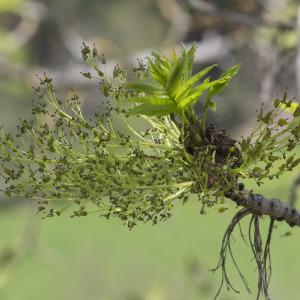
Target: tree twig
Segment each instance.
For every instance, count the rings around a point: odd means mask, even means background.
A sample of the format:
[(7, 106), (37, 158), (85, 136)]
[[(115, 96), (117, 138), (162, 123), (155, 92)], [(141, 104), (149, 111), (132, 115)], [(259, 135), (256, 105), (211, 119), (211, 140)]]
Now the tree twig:
[(251, 214), (258, 215), (266, 215), (278, 221), (283, 221), (287, 222), (291, 226), (300, 226), (300, 211), (294, 208), (290, 203), (286, 202), (276, 199), (268, 199), (262, 195), (258, 194), (255, 194), (250, 191), (243, 189), (242, 191), (234, 192), (233, 191), (227, 192), (225, 196), (233, 201), (238, 205), (248, 209)]

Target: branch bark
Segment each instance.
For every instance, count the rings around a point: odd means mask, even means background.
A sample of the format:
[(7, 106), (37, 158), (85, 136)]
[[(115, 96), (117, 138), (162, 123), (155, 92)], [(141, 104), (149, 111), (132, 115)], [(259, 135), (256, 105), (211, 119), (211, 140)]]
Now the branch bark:
[(254, 215), (266, 215), (275, 220), (280, 221), (284, 221), (291, 226), (300, 226), (300, 211), (296, 209), (290, 204), (287, 202), (282, 201), (278, 199), (269, 199), (259, 194), (255, 194), (250, 191), (244, 189), (238, 192), (234, 191), (227, 192), (225, 196), (235, 202), (239, 206), (241, 206), (247, 209)]

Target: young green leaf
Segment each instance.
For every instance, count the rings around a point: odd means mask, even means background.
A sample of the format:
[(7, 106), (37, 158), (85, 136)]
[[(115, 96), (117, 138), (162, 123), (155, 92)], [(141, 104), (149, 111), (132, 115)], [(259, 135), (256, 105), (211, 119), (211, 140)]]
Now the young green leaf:
[(132, 114), (141, 114), (151, 116), (155, 116), (160, 117), (168, 115), (174, 112), (177, 112), (176, 106), (173, 105), (175, 104), (161, 105), (156, 105), (148, 103), (144, 103), (144, 104), (139, 105), (131, 109), (129, 113)]
[(209, 81), (209, 78), (206, 78), (203, 83), (198, 86), (191, 91), (189, 96), (180, 101), (178, 105), (180, 109), (185, 109), (187, 106), (192, 105), (196, 102), (201, 95), (211, 87), (214, 83)]
[(216, 64), (209, 66), (196, 74), (187, 81), (182, 85), (179, 87), (176, 93), (175, 98), (177, 102), (180, 102), (180, 98), (183, 98), (193, 87), (201, 78), (210, 72), (213, 68), (217, 66)]
[(154, 59), (149, 59), (148, 62), (148, 70), (151, 75), (155, 81), (156, 80), (159, 83), (164, 87), (168, 86), (167, 85), (168, 79), (168, 75), (170, 72), (171, 64), (165, 59), (155, 53), (153, 53)]
[(215, 83), (209, 92), (209, 96), (210, 98), (215, 95), (217, 94), (226, 87), (231, 80), (238, 72), (241, 65), (240, 64), (236, 64), (238, 65), (235, 65), (221, 74), (220, 78), (215, 81)]
[(143, 80), (133, 81), (125, 83), (124, 86), (124, 87), (134, 91), (141, 92), (151, 95), (160, 95), (164, 94), (165, 91), (162, 85), (157, 82), (158, 81), (145, 79)]
[(167, 89), (170, 95), (175, 96), (178, 89), (185, 73), (187, 72), (187, 63), (188, 61), (186, 51), (185, 53), (185, 49), (182, 55), (178, 60), (174, 62), (170, 70), (168, 77)]
[(183, 80), (186, 81), (191, 78), (193, 69), (195, 54), (197, 48), (195, 44), (193, 44), (191, 48), (187, 51), (187, 57), (186, 68), (183, 76), (184, 76)]
[(128, 102), (132, 102), (147, 103), (159, 106), (160, 105), (174, 105), (174, 102), (167, 96), (162, 97), (154, 96), (144, 96), (142, 97), (134, 97), (128, 98)]

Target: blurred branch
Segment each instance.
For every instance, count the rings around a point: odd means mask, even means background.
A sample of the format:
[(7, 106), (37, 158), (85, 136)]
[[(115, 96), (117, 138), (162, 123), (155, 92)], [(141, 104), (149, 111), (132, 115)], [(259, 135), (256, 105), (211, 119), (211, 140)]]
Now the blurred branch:
[(12, 31), (8, 33), (8, 38), (16, 42), (14, 46), (18, 49), (24, 46), (35, 34), (39, 26), (41, 20), (45, 15), (47, 11), (45, 6), (41, 2), (25, 1), (18, 12), (21, 19), (17, 27)]
[(300, 6), (299, 4), (297, 18), (297, 22), (298, 40), (297, 54), (296, 61), (296, 75), (297, 83), (296, 81), (298, 94), (298, 99), (300, 99)]
[[(195, 56), (195, 60), (196, 64), (201, 64), (208, 63), (210, 62), (219, 60), (229, 55), (232, 49), (240, 47), (238, 46), (241, 46), (234, 42), (233, 38), (223, 35), (215, 35), (204, 39), (200, 43), (196, 43), (197, 47), (197, 50)], [(192, 46), (188, 44), (187, 46)]]
[(258, 54), (259, 64), (258, 66), (259, 70), (258, 75), (260, 79), (259, 82), (259, 99), (263, 102), (267, 102), (274, 97), (276, 81), (276, 76), (280, 69), (282, 63), (279, 57), (277, 49), (270, 44), (262, 43), (258, 42), (256, 45), (256, 53)]
[(256, 26), (260, 19), (248, 16), (248, 15), (240, 13), (227, 11), (219, 9), (213, 2), (208, 2), (200, 0), (188, 0), (189, 5), (194, 9), (203, 13), (222, 18), (226, 22), (242, 24), (253, 27)]
[(161, 14), (170, 22), (170, 26), (168, 34), (166, 39), (164, 43), (166, 45), (175, 43), (183, 40), (189, 30), (191, 22), (189, 14), (178, 4), (176, 0), (156, 0), (157, 5), (160, 10)]
[[(213, 61), (218, 60), (228, 55), (230, 51), (239, 46), (234, 44), (233, 40), (231, 37), (223, 35), (217, 35), (208, 37), (199, 42), (187, 43), (184, 45), (188, 48), (195, 44), (197, 48), (195, 55), (195, 63), (200, 64), (209, 63)], [(145, 57), (150, 56), (153, 49), (147, 49), (136, 53), (128, 60), (131, 62), (135, 62), (137, 58)], [(174, 49), (179, 50), (183, 47), (180, 45), (176, 45)], [(169, 48), (164, 50), (167, 52), (171, 52), (174, 50)]]
[[(216, 35), (216, 36), (207, 38), (200, 42), (196, 43), (197, 49), (195, 56), (195, 64), (203, 64), (218, 60), (228, 55), (233, 48), (238, 46), (233, 43), (231, 38), (226, 36)], [(79, 64), (71, 64), (62, 70), (50, 70), (46, 71), (54, 80), (57, 84), (58, 88), (70, 87), (74, 85), (78, 87), (93, 85), (94, 83), (85, 79), (79, 72), (88, 72), (90, 68), (83, 64), (77, 63)], [(132, 56), (127, 58), (123, 63), (127, 64), (132, 63), (136, 63), (138, 58), (142, 58), (149, 57), (153, 51), (157, 51), (154, 49), (148, 49), (136, 53)], [(111, 73), (112, 74), (114, 66), (120, 62), (116, 59), (114, 60), (112, 59), (107, 61), (106, 67), (106, 71), (110, 77)], [(175, 48), (181, 49), (181, 45), (177, 45)], [(173, 49), (166, 49), (166, 52), (171, 52)], [(191, 46), (191, 44), (186, 44), (187, 48)], [(41, 71), (37, 73), (42, 73)]]
[[(204, 14), (207, 14), (211, 16), (218, 17), (225, 22), (232, 23), (249, 26), (254, 28), (260, 25), (269, 26), (279, 26), (285, 28), (294, 28), (294, 21), (286, 22), (278, 22), (271, 19), (266, 18), (263, 16), (256, 17), (248, 15), (244, 13), (230, 11), (218, 8), (212, 1), (208, 2), (201, 0), (187, 0), (190, 7)], [(270, 2), (271, 6), (273, 4)]]
[[(14, 78), (16, 80), (24, 80), (30, 86), (34, 85), (37, 80), (35, 75), (46, 73), (55, 81), (58, 89), (67, 89), (74, 86), (78, 88), (91, 86), (96, 84), (92, 81), (88, 80), (81, 75), (80, 72), (87, 72), (91, 70), (84, 63), (74, 62), (69, 64), (63, 68), (60, 67), (56, 69), (49, 69), (41, 68), (43, 69), (29, 67), (12, 61), (0, 56), (0, 77), (10, 79)], [(200, 42), (196, 43), (197, 47), (195, 58), (195, 64), (202, 64), (218, 60), (230, 54), (230, 51), (236, 47), (235, 43), (233, 43), (231, 38), (226, 36), (216, 35), (216, 36), (207, 38)], [(125, 63), (135, 63), (138, 58), (150, 56), (153, 49), (147, 49), (144, 51), (135, 53), (134, 55), (125, 59)], [(109, 74), (111, 74), (115, 65), (120, 62), (116, 59), (112, 59), (107, 61), (106, 67), (105, 71)], [(174, 48), (181, 48), (181, 46), (179, 45)], [(192, 45), (188, 44), (185, 46), (189, 47)], [(166, 51), (172, 51), (170, 49)]]
[[(21, 63), (16, 62), (4, 56), (0, 56), (0, 78), (8, 79), (21, 80), (25, 82), (30, 86), (35, 85), (37, 80), (35, 75), (46, 73), (53, 78), (57, 85), (57, 89), (67, 89), (73, 86), (80, 88), (88, 87), (96, 84), (92, 81), (86, 80), (79, 72), (88, 72), (89, 68), (84, 64), (79, 61), (80, 57), (80, 53), (74, 50), (81, 41), (80, 35), (73, 31), (64, 34), (62, 29), (60, 29), (62, 38), (61, 41), (68, 50), (70, 56), (69, 63), (63, 66), (61, 64), (54, 69), (38, 68), (40, 67), (33, 68)], [(18, 40), (18, 47), (24, 46), (37, 32), (43, 21), (50, 13), (44, 5), (40, 3), (31, 1), (26, 1), (21, 13), (22, 19), (18, 27), (10, 33), (14, 40)], [(190, 27), (190, 15), (174, 0), (157, 0), (157, 4), (162, 14), (171, 24), (167, 39), (165, 45), (183, 40)], [(234, 39), (220, 34), (215, 34), (217, 35), (208, 37), (199, 42), (195, 60), (196, 64), (202, 64), (209, 63), (227, 56), (233, 48), (238, 46)], [(150, 56), (153, 49), (147, 49), (144, 51), (136, 53), (123, 61), (126, 63), (135, 63), (137, 58)], [(115, 65), (121, 62), (117, 59), (108, 59), (105, 70), (108, 74), (112, 74)], [(171, 52), (171, 49), (167, 50), (167, 52)], [(180, 48), (179, 44), (176, 48)]]

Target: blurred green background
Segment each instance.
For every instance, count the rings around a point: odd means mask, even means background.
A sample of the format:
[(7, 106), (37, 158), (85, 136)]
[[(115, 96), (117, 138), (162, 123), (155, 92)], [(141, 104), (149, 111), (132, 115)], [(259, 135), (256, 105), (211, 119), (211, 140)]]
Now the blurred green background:
[[(242, 68), (238, 76), (218, 100), (218, 111), (210, 117), (237, 137), (247, 134), (255, 122), (255, 110), (262, 102), (269, 103), (274, 97), (282, 95), (287, 86), (290, 97), (299, 97), (300, 90), (299, 9), (297, 0), (217, 0), (211, 1), (189, 0), (70, 0), (54, 1), (0, 0), (0, 112), (1, 124), (8, 130), (14, 130), (19, 118), (29, 117), (33, 95), (32, 87), (37, 83), (36, 75), (47, 73), (54, 78), (60, 93), (65, 94), (73, 87), (82, 99), (82, 107), (86, 114), (93, 111), (102, 100), (96, 84), (84, 79), (79, 73), (87, 68), (81, 61), (80, 46), (83, 41), (94, 45), (106, 56), (108, 69), (115, 64), (129, 65), (135, 62), (137, 57), (145, 57), (153, 51), (169, 51), (182, 43), (189, 44), (195, 41), (198, 45), (196, 70), (212, 63), (219, 63), (219, 71), (235, 63), (242, 62)], [(56, 218), (42, 220), (35, 214), (35, 205), (23, 199), (9, 200), (1, 196), (0, 203), (0, 300), (64, 299), (135, 300), (151, 300), (212, 299), (218, 288), (221, 274), (208, 271), (217, 264), (223, 232), (237, 209), (229, 203), (225, 204), (229, 209), (221, 214), (213, 209), (207, 211), (207, 216), (200, 215), (200, 204), (192, 198), (185, 206), (177, 205), (173, 217), (166, 222), (155, 226), (141, 225), (130, 231), (117, 220), (106, 221), (95, 215), (72, 220), (67, 214)], [(270, 288), (272, 299), (299, 299), (298, 281), (300, 260), (299, 256), (300, 238), (298, 230), (279, 223), (275, 231), (272, 246), (273, 275)], [(241, 294), (222, 292), (219, 299), (255, 299), (257, 273), (250, 251), (236, 232), (234, 250), (251, 287), (252, 295), (247, 294), (233, 268), (231, 273), (234, 282)], [(259, 188), (250, 182), (246, 186), (268, 197), (288, 199), (293, 181), (299, 174), (299, 169), (278, 180), (269, 182)]]

